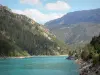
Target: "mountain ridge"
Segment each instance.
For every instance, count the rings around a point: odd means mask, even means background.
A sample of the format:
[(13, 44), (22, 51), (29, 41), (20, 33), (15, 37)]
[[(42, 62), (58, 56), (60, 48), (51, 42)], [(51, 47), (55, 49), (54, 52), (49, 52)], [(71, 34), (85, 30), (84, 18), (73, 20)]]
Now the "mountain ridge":
[(55, 20), (50, 21), (46, 23), (45, 22), (45, 26), (49, 29), (56, 35), (58, 39), (70, 44), (80, 43), (81, 41), (81, 43), (84, 42), (89, 42), (93, 36), (98, 35), (100, 31), (100, 8), (97, 9), (85, 10), (72, 12), (68, 13), (62, 17)]
[[(99, 18), (100, 15), (98, 12), (100, 12), (100, 8), (96, 8), (98, 9), (85, 10), (79, 11), (70, 12), (66, 14), (60, 18), (49, 21), (44, 24), (49, 28), (50, 26), (59, 25), (57, 26), (62, 25), (74, 24), (84, 22), (90, 22), (88, 21), (95, 23), (100, 23), (100, 18), (98, 21), (96, 18)], [(94, 16), (96, 17), (94, 18), (92, 19), (93, 15)], [(84, 20), (84, 18), (85, 18), (85, 19)], [(95, 19), (96, 19), (96, 20), (95, 21)], [(96, 16), (96, 15), (97, 15), (97, 16)], [(98, 16), (98, 15), (99, 15), (99, 16)]]

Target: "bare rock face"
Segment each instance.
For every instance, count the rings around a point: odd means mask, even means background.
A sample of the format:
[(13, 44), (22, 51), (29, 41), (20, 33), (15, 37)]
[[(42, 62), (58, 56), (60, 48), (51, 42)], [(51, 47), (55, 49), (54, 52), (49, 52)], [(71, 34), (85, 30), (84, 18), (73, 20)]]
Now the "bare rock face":
[(90, 61), (86, 62), (82, 62), (81, 65), (80, 71), (80, 75), (100, 75), (100, 65), (95, 65), (95, 66), (91, 63), (93, 62), (88, 62)]

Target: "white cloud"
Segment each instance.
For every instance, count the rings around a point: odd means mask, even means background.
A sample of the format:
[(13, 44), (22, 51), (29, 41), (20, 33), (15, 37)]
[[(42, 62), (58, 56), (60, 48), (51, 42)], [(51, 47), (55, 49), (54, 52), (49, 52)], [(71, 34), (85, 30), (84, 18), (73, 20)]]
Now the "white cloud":
[(20, 0), (20, 3), (25, 4), (30, 4), (31, 5), (36, 4), (40, 4), (41, 3), (40, 0)]
[(11, 10), (14, 12), (19, 14), (23, 14), (26, 15), (36, 21), (40, 23), (45, 23), (47, 21), (51, 20), (62, 17), (64, 14), (58, 13), (52, 13), (44, 14), (38, 10), (36, 9), (27, 9), (23, 10)]
[(58, 1), (55, 3), (50, 3), (46, 4), (46, 9), (51, 10), (59, 10), (57, 11), (63, 10), (67, 10), (71, 8), (66, 2), (62, 1)]

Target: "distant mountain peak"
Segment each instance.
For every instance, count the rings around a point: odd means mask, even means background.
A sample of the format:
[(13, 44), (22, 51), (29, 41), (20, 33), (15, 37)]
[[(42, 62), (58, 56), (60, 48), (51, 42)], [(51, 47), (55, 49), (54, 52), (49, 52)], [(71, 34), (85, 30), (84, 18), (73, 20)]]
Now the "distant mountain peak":
[(65, 41), (65, 42), (70, 44), (81, 43), (87, 42), (91, 40), (91, 39), (94, 35), (98, 35), (100, 31), (100, 8), (96, 8), (98, 9), (85, 10), (72, 12), (66, 14), (62, 17), (54, 20), (48, 21), (50, 22), (45, 23), (45, 26), (51, 30), (57, 37), (59, 40)]
[(60, 26), (58, 25), (63, 25), (74, 24), (84, 22), (88, 22), (92, 23), (90, 22), (95, 23), (100, 23), (100, 8), (96, 8), (98, 9), (85, 10), (79, 11), (70, 12), (66, 14), (62, 17), (57, 19), (46, 22), (45, 24), (48, 28), (52, 28), (58, 26), (56, 25)]

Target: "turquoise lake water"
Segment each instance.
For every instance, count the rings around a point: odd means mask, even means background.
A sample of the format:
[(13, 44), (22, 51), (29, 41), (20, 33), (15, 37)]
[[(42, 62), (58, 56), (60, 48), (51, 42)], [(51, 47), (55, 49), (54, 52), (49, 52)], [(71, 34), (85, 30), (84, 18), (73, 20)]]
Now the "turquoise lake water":
[(35, 57), (29, 58), (17, 59), (19, 58), (14, 59), (8, 58), (10, 59), (0, 59), (0, 75), (79, 75), (78, 68), (78, 64), (77, 64), (72, 60), (66, 60), (66, 57), (62, 56), (37, 56)]

